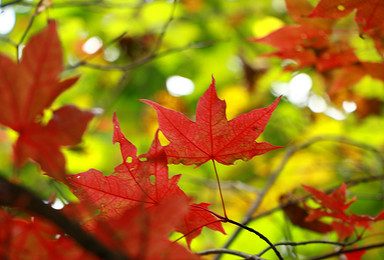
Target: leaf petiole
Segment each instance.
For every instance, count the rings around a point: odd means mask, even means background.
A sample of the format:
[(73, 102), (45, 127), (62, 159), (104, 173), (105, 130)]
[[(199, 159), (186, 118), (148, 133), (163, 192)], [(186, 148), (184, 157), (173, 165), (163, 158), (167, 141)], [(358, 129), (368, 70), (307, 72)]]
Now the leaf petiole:
[(212, 161), (215, 173), (219, 191), (222, 204), (224, 216), (227, 220), (228, 218), (226, 211), (224, 200), (221, 187), (220, 181), (219, 179), (217, 170), (214, 159), (211, 159)]

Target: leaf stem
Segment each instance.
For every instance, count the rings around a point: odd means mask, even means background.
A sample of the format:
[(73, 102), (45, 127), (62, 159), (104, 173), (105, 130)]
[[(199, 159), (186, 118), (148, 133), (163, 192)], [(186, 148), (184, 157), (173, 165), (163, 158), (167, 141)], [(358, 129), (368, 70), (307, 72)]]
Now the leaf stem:
[(215, 173), (219, 191), (222, 204), (223, 210), (224, 215), (227, 220), (228, 218), (226, 211), (224, 200), (223, 196), (220, 182), (217, 170), (214, 159), (211, 159), (212, 161)]

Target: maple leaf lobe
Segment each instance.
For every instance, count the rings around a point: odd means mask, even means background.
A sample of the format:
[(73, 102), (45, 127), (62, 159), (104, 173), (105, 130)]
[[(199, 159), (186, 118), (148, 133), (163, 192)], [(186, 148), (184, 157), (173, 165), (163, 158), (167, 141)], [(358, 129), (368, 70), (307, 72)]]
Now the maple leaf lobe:
[(280, 96), (268, 108), (255, 109), (245, 114), (240, 115), (232, 120), (228, 121), (226, 115), (226, 104), (224, 100), (220, 100), (217, 96), (214, 78), (212, 83), (197, 103), (196, 114), (196, 122), (191, 121), (182, 113), (165, 108), (152, 101), (146, 100), (140, 100), (153, 107), (157, 112), (159, 124), (159, 128), (165, 136), (171, 143), (164, 147), (169, 163), (190, 165), (194, 164), (198, 166), (210, 160), (215, 160), (220, 163), (227, 165), (233, 164), (237, 159), (248, 160), (257, 155), (263, 154), (269, 151), (281, 148), (265, 142), (259, 143), (255, 141), (263, 131), (272, 113), (275, 109), (280, 99)]

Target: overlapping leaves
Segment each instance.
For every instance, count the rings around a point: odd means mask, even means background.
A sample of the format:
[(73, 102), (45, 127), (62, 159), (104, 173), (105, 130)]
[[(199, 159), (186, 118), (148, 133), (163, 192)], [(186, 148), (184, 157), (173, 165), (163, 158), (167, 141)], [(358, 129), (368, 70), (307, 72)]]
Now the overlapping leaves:
[(367, 76), (384, 81), (381, 72), (384, 65), (380, 62), (371, 62), (361, 61), (357, 56), (353, 47), (346, 41), (345, 37), (338, 36), (332, 28), (335, 18), (341, 18), (357, 8), (356, 20), (366, 34), (374, 39), (377, 50), (382, 56), (383, 50), (382, 42), (383, 36), (383, 23), (382, 15), (384, 12), (384, 6), (382, 1), (374, 0), (370, 1), (340, 0), (335, 1), (323, 0), (313, 9), (309, 4), (307, 0), (285, 0), (289, 13), (294, 21), (299, 24), (287, 25), (277, 30), (262, 38), (252, 39), (253, 42), (268, 44), (277, 48), (277, 51), (267, 54), (267, 56), (274, 56), (295, 61), (296, 63), (288, 66), (284, 69), (299, 69), (311, 67), (316, 69), (331, 85), (332, 92), (342, 88), (348, 87), (357, 83), (365, 76)]
[(350, 237), (356, 233), (356, 227), (361, 227), (365, 229), (369, 229), (372, 223), (379, 221), (384, 220), (384, 211), (382, 211), (375, 217), (364, 215), (358, 215), (351, 212), (347, 212), (347, 210), (356, 199), (356, 196), (347, 202), (346, 191), (346, 186), (344, 182), (340, 187), (335, 190), (330, 194), (326, 194), (326, 193), (309, 186), (303, 185), (304, 189), (312, 195), (314, 199), (320, 206), (319, 208), (312, 208), (306, 205), (306, 207), (310, 214), (306, 219), (306, 221), (312, 221), (324, 217), (329, 217), (333, 219), (332, 226), (335, 231), (338, 235), (340, 241), (342, 241), (346, 238)]
[(70, 87), (77, 81), (78, 76), (60, 82), (60, 74), (63, 70), (62, 53), (55, 22), (51, 21), (47, 28), (30, 39), (23, 51), (21, 61), (16, 63), (7, 57), (0, 54), (0, 101), (1, 105), (0, 118), (0, 124), (10, 128), (17, 132), (19, 136), (14, 148), (14, 157), (16, 166), (21, 168), (28, 158), (39, 163), (43, 171), (54, 178), (63, 179), (65, 174), (65, 159), (60, 149), (63, 146), (74, 145), (79, 143), (88, 123), (94, 115), (90, 112), (81, 110), (73, 106), (64, 106), (54, 112), (51, 120), (45, 126), (41, 121), (44, 110), (49, 108), (55, 99), (64, 91)]
[[(110, 219), (118, 218), (122, 216), (124, 212), (137, 206), (150, 210), (162, 205), (162, 201), (173, 200), (177, 201), (183, 198), (187, 200), (187, 196), (177, 185), (181, 175), (176, 175), (170, 178), (168, 177), (167, 158), (156, 135), (151, 147), (148, 153), (140, 156), (136, 155), (137, 148), (130, 142), (125, 137), (121, 131), (115, 114), (114, 119), (114, 133), (113, 142), (119, 142), (123, 159), (122, 163), (116, 167), (114, 173), (108, 176), (104, 176), (102, 172), (92, 169), (86, 172), (73, 175), (68, 175), (66, 179), (73, 193), (81, 200), (94, 206), (101, 211), (97, 218)], [(198, 204), (190, 203), (189, 209), (180, 223), (174, 223), (175, 230), (181, 232), (186, 236), (188, 243), (199, 234), (204, 226), (224, 233), (221, 222), (207, 211), (209, 204), (204, 203)]]

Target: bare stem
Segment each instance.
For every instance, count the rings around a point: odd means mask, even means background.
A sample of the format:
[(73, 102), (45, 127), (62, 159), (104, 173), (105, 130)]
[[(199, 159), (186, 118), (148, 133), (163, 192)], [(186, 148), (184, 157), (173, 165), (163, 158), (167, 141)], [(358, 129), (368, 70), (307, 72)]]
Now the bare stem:
[(341, 249), (335, 252), (334, 252), (320, 256), (309, 259), (310, 260), (319, 260), (329, 258), (335, 256), (341, 255), (347, 253), (351, 253), (360, 251), (364, 250), (368, 250), (376, 248), (384, 247), (384, 242), (380, 242), (382, 243), (373, 244), (360, 247), (356, 248), (345, 249)]
[(218, 187), (219, 191), (222, 204), (223, 210), (224, 215), (227, 220), (228, 218), (226, 211), (224, 200), (223, 196), (220, 182), (217, 170), (214, 159), (212, 159), (212, 164), (213, 162), (214, 171), (216, 176), (217, 184), (218, 182)]

